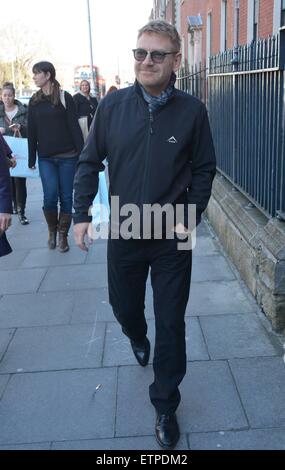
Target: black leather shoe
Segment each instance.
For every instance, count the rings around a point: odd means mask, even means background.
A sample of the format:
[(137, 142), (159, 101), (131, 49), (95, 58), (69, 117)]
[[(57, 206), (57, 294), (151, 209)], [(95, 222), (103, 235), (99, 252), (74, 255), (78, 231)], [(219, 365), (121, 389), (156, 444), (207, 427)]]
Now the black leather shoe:
[(180, 432), (175, 413), (171, 414), (158, 414), (157, 417), (155, 430), (156, 436), (157, 441), (160, 446), (165, 449), (174, 449), (180, 437)]
[(147, 337), (146, 337), (140, 342), (136, 342), (132, 340), (131, 341), (131, 346), (135, 356), (139, 364), (144, 367), (148, 364), (150, 353), (150, 343)]

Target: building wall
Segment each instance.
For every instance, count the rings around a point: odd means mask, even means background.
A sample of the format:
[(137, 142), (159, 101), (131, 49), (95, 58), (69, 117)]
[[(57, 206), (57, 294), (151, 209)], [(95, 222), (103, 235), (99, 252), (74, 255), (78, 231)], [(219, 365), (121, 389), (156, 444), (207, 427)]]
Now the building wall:
[(267, 0), (265, 1), (260, 1), (259, 22), (260, 33), (259, 36), (263, 38), (267, 37), (273, 33), (273, 22), (274, 4), (274, 0)]
[[(212, 15), (212, 43), (211, 48), (212, 54), (216, 54), (220, 52), (221, 46), (221, 6), (222, 0), (183, 0), (180, 4), (180, 30), (184, 45), (184, 55), (186, 62), (189, 56), (190, 42), (190, 36), (188, 30), (187, 16), (194, 16), (201, 15), (203, 22), (201, 37), (202, 44), (201, 45), (201, 58), (204, 63), (206, 59), (207, 39), (207, 17), (210, 12)], [(276, 15), (274, 20), (274, 11), (277, 16), (277, 25), (278, 23), (278, 14), (280, 0), (259, 0), (259, 15), (258, 38), (265, 38), (276, 32)], [(239, 44), (244, 45), (248, 43), (251, 37), (249, 26), (251, 26), (251, 19), (249, 16), (254, 0), (240, 0), (239, 21)], [(230, 49), (234, 47), (235, 0), (227, 0), (227, 48)], [(174, 7), (177, 0), (166, 0), (166, 20), (176, 25), (175, 12), (178, 6)], [(155, 0), (154, 4), (159, 3), (159, 0)]]
[(165, 3), (167, 3), (166, 8), (166, 21), (167, 21), (172, 24), (175, 24), (175, 0), (169, 0)]

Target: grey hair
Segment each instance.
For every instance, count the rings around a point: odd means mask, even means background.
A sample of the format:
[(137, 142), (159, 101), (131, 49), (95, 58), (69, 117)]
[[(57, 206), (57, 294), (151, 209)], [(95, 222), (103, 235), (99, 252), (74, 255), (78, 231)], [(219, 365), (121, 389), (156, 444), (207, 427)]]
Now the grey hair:
[(181, 47), (181, 38), (177, 30), (174, 26), (167, 22), (162, 20), (152, 20), (143, 27), (138, 31), (138, 39), (145, 33), (152, 33), (164, 35), (168, 37), (177, 51), (180, 51)]

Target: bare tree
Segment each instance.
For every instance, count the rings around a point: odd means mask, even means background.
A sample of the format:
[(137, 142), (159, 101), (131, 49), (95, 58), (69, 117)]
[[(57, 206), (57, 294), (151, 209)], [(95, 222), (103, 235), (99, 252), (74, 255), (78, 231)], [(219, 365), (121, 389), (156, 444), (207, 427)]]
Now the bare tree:
[(19, 94), (21, 95), (24, 88), (29, 88), (31, 80), (31, 69), (33, 64), (39, 57), (42, 58), (50, 53), (50, 48), (42, 38), (40, 34), (36, 31), (32, 30), (23, 24), (14, 22), (13, 24), (4, 27), (0, 29), (0, 42), (1, 46), (0, 53), (0, 73), (1, 83), (6, 80), (10, 80), (14, 82), (15, 87)]

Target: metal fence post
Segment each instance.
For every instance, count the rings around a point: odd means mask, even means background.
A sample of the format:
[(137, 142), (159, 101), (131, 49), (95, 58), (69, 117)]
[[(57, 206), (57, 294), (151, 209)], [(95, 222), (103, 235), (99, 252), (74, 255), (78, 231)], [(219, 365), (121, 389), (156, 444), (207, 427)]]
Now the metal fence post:
[(281, 81), (280, 86), (281, 90), (280, 105), (281, 132), (279, 133), (280, 157), (280, 173), (281, 177), (280, 186), (280, 196), (279, 194), (280, 205), (281, 206), (277, 207), (276, 215), (280, 220), (285, 221), (285, 165), (284, 161), (285, 157), (285, 143), (284, 139), (285, 125), (285, 108), (284, 104), (285, 92), (285, 27), (281, 27), (279, 31), (280, 46), (279, 55), (279, 59), (280, 79)]
[(284, 26), (280, 28), (279, 33), (280, 42), (279, 59), (279, 68), (280, 70), (284, 70), (285, 66), (285, 26)]

